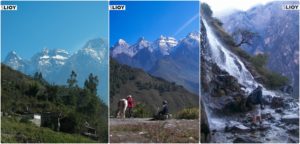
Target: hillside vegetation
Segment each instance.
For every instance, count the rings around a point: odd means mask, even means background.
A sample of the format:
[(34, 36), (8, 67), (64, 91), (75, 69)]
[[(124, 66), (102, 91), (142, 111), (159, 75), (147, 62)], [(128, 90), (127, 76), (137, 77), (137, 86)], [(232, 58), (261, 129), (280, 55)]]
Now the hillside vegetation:
[[(2, 121), (8, 121), (6, 117), (17, 117), (17, 119), (27, 114), (50, 114), (59, 117), (60, 123), (60, 127), (58, 130), (65, 133), (76, 134), (80, 134), (85, 131), (85, 128), (87, 124), (96, 130), (97, 138), (98, 142), (107, 142), (107, 107), (96, 94), (98, 81), (96, 77), (91, 74), (87, 79), (84, 88), (80, 88), (77, 86), (76, 75), (75, 71), (70, 77), (68, 81), (68, 86), (60, 86), (48, 83), (43, 79), (41, 74), (37, 73), (33, 78), (12, 69), (2, 63), (1, 68), (2, 83), (1, 90), (1, 109), (3, 114)], [(18, 140), (16, 142), (22, 142), (17, 139), (8, 139), (4, 137), (12, 134), (5, 134), (5, 129), (14, 129), (14, 133), (20, 133), (26, 135), (26, 133), (31, 133), (29, 135), (36, 133), (44, 128), (31, 128), (30, 123), (25, 123), (19, 124), (18, 121), (12, 121), (12, 123), (7, 125), (4, 127), (2, 122), (2, 142), (7, 142), (4, 140)], [(47, 133), (41, 133), (41, 135), (52, 135), (57, 129), (55, 126), (55, 122), (50, 121), (44, 126), (49, 128)], [(23, 132), (22, 127), (26, 127), (27, 124), (32, 131)], [(44, 139), (43, 143), (57, 140)], [(35, 141), (30, 142), (38, 142), (37, 139), (31, 138)]]
[(157, 112), (158, 108), (162, 106), (162, 101), (167, 99), (169, 106), (169, 111), (174, 114), (185, 108), (191, 108), (199, 106), (199, 96), (192, 93), (186, 90), (181, 86), (174, 83), (169, 82), (160, 78), (154, 77), (144, 72), (143, 70), (129, 67), (130, 66), (120, 64), (111, 58), (110, 63), (110, 115), (115, 116), (119, 99), (126, 98), (127, 95), (132, 95), (135, 102), (134, 115), (136, 117), (149, 117)]

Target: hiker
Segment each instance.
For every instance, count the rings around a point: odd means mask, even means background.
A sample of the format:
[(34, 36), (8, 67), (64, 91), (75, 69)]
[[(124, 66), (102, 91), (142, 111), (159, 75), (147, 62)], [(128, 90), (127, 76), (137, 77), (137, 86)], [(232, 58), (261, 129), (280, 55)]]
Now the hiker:
[(264, 109), (262, 94), (262, 87), (260, 86), (259, 85), (256, 89), (251, 92), (247, 99), (247, 103), (248, 107), (250, 105), (254, 105), (254, 109), (252, 114), (253, 116), (253, 125), (256, 125), (257, 118), (259, 120), (260, 124), (262, 124), (261, 111), (262, 110)]
[(128, 106), (127, 106), (129, 117), (130, 119), (132, 116), (132, 109), (134, 106), (133, 99), (131, 95), (128, 95), (127, 98)]
[(169, 113), (168, 109), (168, 105), (166, 100), (164, 100), (163, 103), (162, 109), (163, 110), (159, 111), (158, 115), (160, 116), (161, 115), (167, 115)]

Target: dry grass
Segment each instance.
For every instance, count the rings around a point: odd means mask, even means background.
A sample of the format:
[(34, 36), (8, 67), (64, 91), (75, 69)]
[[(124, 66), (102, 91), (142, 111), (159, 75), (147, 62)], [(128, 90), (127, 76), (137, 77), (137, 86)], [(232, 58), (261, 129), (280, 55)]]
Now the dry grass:
[[(198, 143), (199, 141), (199, 132), (198, 125), (197, 125), (199, 121), (185, 121), (174, 120), (170, 121), (158, 121), (154, 123), (142, 123), (122, 125), (111, 126), (111, 142), (143, 142), (164, 143)], [(120, 135), (126, 135), (122, 137), (124, 139), (120, 138)]]

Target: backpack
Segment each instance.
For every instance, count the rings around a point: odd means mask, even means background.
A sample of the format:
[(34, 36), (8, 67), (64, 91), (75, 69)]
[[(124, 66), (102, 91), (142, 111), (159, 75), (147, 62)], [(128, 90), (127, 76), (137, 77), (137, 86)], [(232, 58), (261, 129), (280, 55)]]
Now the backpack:
[(256, 89), (256, 90), (253, 91), (249, 96), (251, 103), (255, 105), (263, 103), (262, 102), (262, 96), (261, 91), (260, 91)]

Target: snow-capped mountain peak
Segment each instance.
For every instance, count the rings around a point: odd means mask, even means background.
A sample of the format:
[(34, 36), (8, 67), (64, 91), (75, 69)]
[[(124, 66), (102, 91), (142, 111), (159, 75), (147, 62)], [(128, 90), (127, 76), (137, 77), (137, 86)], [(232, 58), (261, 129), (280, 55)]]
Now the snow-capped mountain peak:
[(135, 47), (138, 49), (149, 48), (151, 44), (150, 43), (150, 42), (146, 40), (144, 39), (146, 38), (143, 37), (139, 38), (139, 39), (137, 43), (138, 47)]
[(175, 38), (171, 37), (166, 37), (162, 35), (161, 34), (160, 38), (155, 41), (153, 45), (154, 48), (160, 50), (160, 53), (163, 55), (169, 55), (172, 48), (176, 46), (177, 46), (178, 43)]
[(7, 57), (6, 57), (4, 62), (5, 64), (10, 66), (12, 68), (16, 70), (20, 70), (24, 69), (25, 65), (25, 62), (21, 59), (23, 58), (19, 57), (15, 51), (10, 51), (12, 52), (8, 53)]
[(95, 49), (91, 48), (83, 48), (82, 50), (78, 51), (77, 55), (78, 54), (80, 54), (85, 56), (89, 56), (98, 61), (101, 62), (102, 60), (101, 56), (99, 54)]
[(113, 49), (112, 52), (112, 57), (116, 57), (118, 55), (123, 53), (129, 55), (131, 55), (132, 57), (133, 53), (132, 55), (129, 49), (128, 50), (129, 46), (126, 42), (125, 40), (121, 39), (120, 38), (116, 44), (115, 44)]
[(125, 40), (121, 39), (119, 39), (117, 45), (128, 45)]
[(200, 41), (200, 33), (198, 32), (192, 32), (188, 34), (187, 38), (192, 39), (198, 41)]

